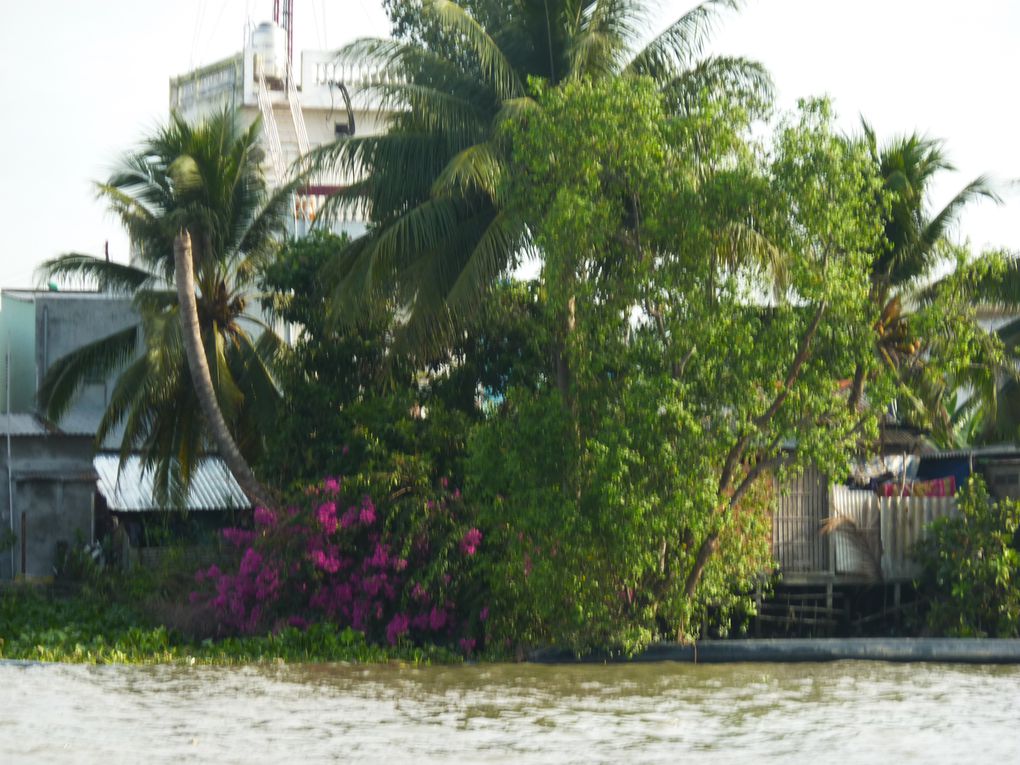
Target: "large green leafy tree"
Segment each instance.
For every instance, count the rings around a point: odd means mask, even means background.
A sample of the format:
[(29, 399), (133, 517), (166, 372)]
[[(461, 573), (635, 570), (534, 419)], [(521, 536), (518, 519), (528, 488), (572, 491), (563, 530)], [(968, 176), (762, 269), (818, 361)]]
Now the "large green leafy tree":
[(86, 255), (68, 254), (47, 262), (42, 269), (47, 277), (79, 279), (109, 293), (132, 295), (141, 323), (84, 347), (55, 362), (41, 383), (39, 399), (48, 416), (58, 421), (87, 380), (121, 370), (96, 436), (99, 443), (123, 426), (122, 455), (139, 450), (148, 466), (155, 470), (157, 488), (165, 499), (180, 498), (197, 460), (210, 446), (208, 430), (188, 370), (175, 282), (174, 240), (180, 231), (190, 231), (199, 327), (218, 404), (242, 454), (249, 460), (256, 458), (280, 397), (272, 368), (280, 346), (278, 337), (248, 308), (258, 271), (276, 250), (289, 206), (289, 187), (268, 195), (262, 172), (258, 122), (244, 129), (233, 112), (223, 112), (194, 125), (177, 116), (123, 160), (121, 167), (97, 189), (129, 232), (137, 257), (132, 266)]
[[(699, 108), (677, 117), (649, 79), (568, 82), (541, 94), (541, 107), (515, 126), (507, 198), (529, 222), (541, 252), (551, 340), (562, 343), (570, 373), (565, 386), (554, 378), (532, 390), (512, 389), (505, 405), (474, 439), (468, 497), (481, 502), (506, 551), (493, 583), (500, 628), (526, 642), (637, 646), (654, 637), (691, 637), (709, 612), (720, 617), (741, 605), (759, 573), (768, 569), (768, 476), (812, 463), (837, 476), (862, 438), (875, 437), (877, 417), (893, 388), (873, 354), (871, 327), (879, 315), (868, 295), (871, 260), (881, 238), (880, 182), (864, 146), (834, 134), (826, 104), (808, 104), (799, 116), (778, 129), (769, 151), (750, 142), (746, 112), (736, 102), (704, 101)], [(862, 363), (873, 380), (867, 410), (850, 412), (845, 384)]]
[(353, 244), (334, 277), (339, 285), (335, 306), (356, 315), (359, 303), (397, 284), (398, 298), (409, 310), (404, 335), (414, 348), (434, 348), (448, 337), (443, 331), (472, 314), (485, 290), (515, 266), (529, 241), (528, 223), (508, 209), (502, 194), (508, 148), (498, 128), (506, 119), (514, 119), (536, 106), (529, 84), (537, 79), (553, 85), (578, 78), (652, 77), (673, 112), (681, 113), (705, 93), (739, 95), (746, 103), (759, 103), (771, 87), (763, 68), (742, 58), (700, 57), (707, 34), (721, 10), (739, 7), (739, 0), (709, 0), (680, 17), (643, 47), (638, 46), (652, 9), (644, 0), (473, 0), (462, 6), (448, 0), (395, 0), (389, 5), (399, 40), (359, 40), (341, 51), (340, 58), (353, 66), (378, 68), (363, 94), (394, 114), (388, 134), (342, 140), (314, 155), (315, 166), (356, 179), (333, 202), (369, 210), (374, 226)]

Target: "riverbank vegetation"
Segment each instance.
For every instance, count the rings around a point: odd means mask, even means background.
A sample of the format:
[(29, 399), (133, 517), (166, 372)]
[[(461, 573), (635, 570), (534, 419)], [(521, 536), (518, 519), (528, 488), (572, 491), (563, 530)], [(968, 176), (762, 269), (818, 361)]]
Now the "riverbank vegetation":
[[(168, 612), (138, 598), (138, 589), (133, 590), (134, 598), (112, 595), (89, 586), (79, 589), (55, 591), (34, 586), (15, 587), (0, 593), (0, 660), (49, 661), (96, 664), (119, 663), (144, 664), (169, 663), (221, 665), (278, 662), (374, 662), (398, 662), (418, 665), (461, 661), (461, 654), (429, 645), (417, 646), (407, 643), (397, 646), (370, 643), (362, 632), (330, 623), (281, 628), (258, 635), (198, 638), (166, 624)], [(127, 583), (118, 577), (118, 585)]]
[(922, 599), (925, 631), (930, 634), (960, 637), (1020, 638), (1020, 502), (1012, 500), (993, 500), (981, 478), (974, 478), (960, 495), (959, 516), (936, 520), (931, 526), (930, 533), (919, 545), (917, 556), (924, 569), (919, 586)]
[[(876, 446), (880, 427), (893, 420), (923, 429), (942, 442), (1004, 428), (994, 403), (1015, 391), (1012, 335), (988, 331), (976, 319), (981, 300), (1016, 306), (1016, 260), (1005, 253), (974, 254), (946, 234), (966, 203), (996, 196), (986, 180), (975, 179), (941, 211), (927, 208), (930, 179), (948, 166), (938, 142), (911, 137), (881, 146), (870, 127), (848, 134), (837, 130), (832, 103), (809, 99), (787, 114), (774, 108), (767, 72), (743, 58), (699, 58), (706, 31), (725, 2), (704, 3), (638, 50), (631, 4), (589, 3), (506, 3), (390, 0), (397, 40), (354, 42), (340, 57), (380, 71), (367, 88), (395, 113), (388, 134), (344, 139), (311, 155), (313, 170), (360, 176), (333, 200), (337, 210), (369, 210), (370, 227), (357, 239), (320, 232), (268, 252), (276, 202), (255, 179), (243, 236), (195, 255), (199, 269), (223, 278), (197, 287), (205, 298), (223, 293), (224, 322), (199, 300), (211, 370), (226, 422), (272, 498), (224, 536), (219, 559), (164, 589), (186, 630), (139, 626), (121, 599), (107, 611), (73, 600), (65, 617), (36, 595), (5, 595), (4, 657), (96, 660), (298, 658), (431, 660), (487, 652), (510, 656), (539, 645), (634, 652), (658, 639), (688, 640), (740, 630), (754, 610), (753, 594), (773, 573), (770, 524), (778, 486), (810, 465), (836, 480)], [(134, 292), (142, 313), (148, 398), (119, 399), (106, 421), (124, 417), (169, 488), (186, 484), (190, 462), (210, 441), (202, 428), (175, 419), (191, 392), (167, 327), (177, 303), (158, 300), (125, 270), (118, 283)], [(1015, 633), (1015, 597), (999, 598), (1020, 577), (1008, 510), (994, 532), (978, 522), (987, 503), (977, 492), (962, 505), (964, 520), (939, 526), (924, 554), (934, 574), (932, 598), (1001, 610)], [(145, 183), (169, 193), (164, 216), (144, 231), (166, 279), (176, 230), (212, 219), (214, 182), (185, 183), (183, 154), (145, 163)], [(291, 349), (229, 330), (248, 297), (225, 290), (235, 272), (259, 287), (269, 316), (302, 329)], [(931, 630), (971, 634), (992, 631), (982, 619), (932, 609)], [(107, 354), (90, 365), (69, 366), (46, 390), (73, 392), (73, 378), (121, 357)], [(998, 546), (992, 560), (966, 553), (980, 571), (949, 570), (983, 535)], [(54, 260), (51, 273), (92, 268), (80, 260)], [(974, 394), (962, 408), (956, 404), (961, 387)]]

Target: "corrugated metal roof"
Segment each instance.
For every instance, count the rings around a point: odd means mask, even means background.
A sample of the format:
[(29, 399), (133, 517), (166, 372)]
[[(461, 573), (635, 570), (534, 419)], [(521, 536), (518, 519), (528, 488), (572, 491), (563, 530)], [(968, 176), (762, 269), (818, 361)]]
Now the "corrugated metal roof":
[(1002, 456), (1006, 457), (1020, 455), (1020, 448), (1012, 444), (988, 446), (922, 453), (920, 458), (928, 460), (990, 457)]
[[(98, 478), (98, 488), (111, 510), (130, 512), (154, 511), (163, 509), (155, 500), (153, 490), (153, 474), (151, 470), (144, 470), (141, 458), (132, 455), (122, 465), (117, 454), (99, 454), (93, 459)], [(194, 471), (185, 505), (188, 511), (203, 511), (250, 507), (250, 503), (220, 457), (207, 457), (201, 461)]]
[(52, 431), (45, 426), (35, 415), (27, 413), (13, 413), (0, 416), (0, 434), (15, 436), (49, 436)]

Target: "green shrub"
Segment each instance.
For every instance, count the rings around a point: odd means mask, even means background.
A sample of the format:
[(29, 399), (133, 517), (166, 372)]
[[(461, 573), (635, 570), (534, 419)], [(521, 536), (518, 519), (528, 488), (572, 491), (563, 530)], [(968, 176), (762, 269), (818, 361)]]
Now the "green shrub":
[(1020, 502), (1009, 500), (992, 501), (980, 477), (973, 477), (959, 496), (959, 517), (935, 520), (928, 535), (917, 547), (916, 556), (925, 569), (919, 584), (927, 609), (925, 620), (927, 630), (935, 634), (953, 636), (1020, 637), (1020, 555), (1016, 547), (1016, 536), (1020, 523)]

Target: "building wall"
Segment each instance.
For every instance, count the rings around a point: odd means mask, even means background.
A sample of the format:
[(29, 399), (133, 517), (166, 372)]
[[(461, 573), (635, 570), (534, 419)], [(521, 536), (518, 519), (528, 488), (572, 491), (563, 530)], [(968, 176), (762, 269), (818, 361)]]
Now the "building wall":
[[(138, 323), (138, 314), (129, 298), (91, 293), (38, 293), (36, 299), (35, 326), (35, 363), (41, 379), (53, 364), (69, 353)], [(105, 378), (97, 378), (84, 386), (79, 396), (59, 425), (76, 433), (95, 432), (108, 404), (116, 379), (115, 374)]]
[[(362, 86), (375, 74), (367, 69), (339, 65), (333, 51), (304, 51), (295, 66), (296, 93), (311, 150), (337, 140), (337, 128), (348, 124), (346, 105), (339, 84), (343, 83), (349, 92), (358, 136), (381, 134), (387, 130), (390, 115)], [(261, 114), (255, 52), (249, 45), (243, 52), (170, 80), (170, 110), (190, 121), (200, 120), (226, 108), (237, 108), (244, 126), (250, 126)], [(267, 93), (280, 145), (283, 176), (300, 158), (299, 143), (287, 92), (281, 80), (267, 80)], [(296, 202), (293, 236), (301, 236), (307, 232), (311, 219), (324, 201), (325, 197), (302, 195)], [(341, 213), (333, 228), (357, 236), (366, 229), (363, 211), (348, 211)], [(311, 178), (311, 186), (347, 185), (358, 179), (331, 173)], [(270, 186), (275, 185), (277, 172), (268, 148), (263, 167)], [(264, 125), (263, 140), (268, 141)]]
[(6, 411), (8, 403), (7, 385), (10, 380), (10, 412), (28, 412), (33, 410), (38, 382), (35, 361), (35, 303), (30, 297), (4, 292), (0, 294), (0, 411)]
[(24, 573), (30, 577), (44, 577), (53, 575), (58, 543), (63, 542), (70, 546), (93, 541), (93, 499), (95, 491), (91, 437), (49, 434), (42, 436), (11, 437), (11, 463), (7, 459), (6, 442), (0, 450), (0, 476), (3, 480), (0, 492), (0, 521), (9, 530), (12, 516), (10, 503), (13, 497), (13, 526), (17, 538), (13, 548), (0, 553), (0, 579)]

